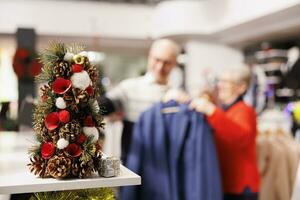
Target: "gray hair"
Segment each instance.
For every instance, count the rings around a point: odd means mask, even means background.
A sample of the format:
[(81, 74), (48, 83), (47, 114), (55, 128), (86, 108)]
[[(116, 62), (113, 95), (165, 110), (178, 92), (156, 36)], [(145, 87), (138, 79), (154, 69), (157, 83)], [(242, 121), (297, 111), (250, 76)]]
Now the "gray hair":
[(250, 67), (245, 64), (240, 64), (242, 65), (234, 66), (227, 67), (222, 70), (221, 69), (221, 73), (230, 73), (235, 78), (237, 82), (242, 82), (246, 83), (247, 86), (249, 86), (251, 79), (251, 74)]
[(166, 46), (171, 48), (175, 57), (177, 57), (180, 53), (181, 48), (180, 47), (176, 42), (170, 39), (158, 39), (153, 42), (151, 46), (150, 51), (151, 53), (154, 49), (159, 48), (161, 48), (163, 46), (167, 47)]

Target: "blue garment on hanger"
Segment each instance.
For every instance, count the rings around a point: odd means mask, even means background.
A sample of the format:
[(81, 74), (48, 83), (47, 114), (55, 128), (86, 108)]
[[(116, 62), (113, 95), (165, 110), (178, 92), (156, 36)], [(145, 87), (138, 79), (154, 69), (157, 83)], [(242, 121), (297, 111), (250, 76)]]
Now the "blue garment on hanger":
[[(187, 105), (178, 105), (174, 100), (167, 103), (158, 103), (141, 115), (135, 126), (132, 141), (131, 149), (128, 158), (127, 167), (142, 177), (142, 185), (125, 187), (121, 190), (121, 200), (218, 200), (222, 199), (221, 183), (218, 164), (215, 147), (210, 127), (202, 114), (189, 110)], [(166, 114), (161, 112), (164, 107), (179, 106), (179, 112)]]

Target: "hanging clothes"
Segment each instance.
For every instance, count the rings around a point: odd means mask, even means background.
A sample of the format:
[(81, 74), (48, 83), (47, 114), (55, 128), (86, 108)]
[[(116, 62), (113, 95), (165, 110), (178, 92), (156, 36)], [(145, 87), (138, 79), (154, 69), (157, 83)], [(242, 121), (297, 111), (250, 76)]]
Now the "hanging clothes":
[[(171, 101), (165, 104), (161, 103), (157, 104), (142, 114), (137, 123), (134, 130), (132, 144), (127, 163), (127, 167), (142, 177), (142, 186), (132, 186), (123, 188), (120, 199), (127, 200), (185, 200), (195, 199), (200, 200), (222, 200), (221, 183), (215, 147), (211, 131), (203, 115), (189, 110), (187, 105), (178, 105), (175, 101)], [(163, 114), (162, 108), (178, 106), (180, 112)]]
[(293, 192), (299, 159), (299, 148), (297, 142), (293, 140), (293, 139), (289, 133), (285, 133), (284, 131), (279, 129), (280, 130), (271, 130), (260, 133), (257, 139), (258, 164), (261, 177), (261, 186), (259, 196), (259, 200), (286, 200), (291, 198)]

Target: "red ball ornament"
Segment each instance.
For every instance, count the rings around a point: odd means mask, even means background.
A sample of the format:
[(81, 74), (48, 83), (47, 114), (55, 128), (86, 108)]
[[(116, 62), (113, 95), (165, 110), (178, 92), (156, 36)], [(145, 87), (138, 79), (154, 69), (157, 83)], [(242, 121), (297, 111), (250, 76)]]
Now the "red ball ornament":
[(82, 144), (86, 141), (87, 137), (86, 138), (85, 134), (80, 134), (77, 138), (76, 142), (81, 145)]
[(95, 125), (95, 124), (93, 120), (92, 116), (87, 116), (85, 120), (84, 121), (84, 125), (90, 127), (96, 126)]
[(47, 95), (42, 95), (41, 98), (42, 102), (45, 102), (47, 99)]
[(68, 123), (70, 120), (70, 113), (66, 110), (61, 110), (61, 112), (60, 110), (58, 114), (59, 120), (60, 122), (64, 123)]
[(65, 150), (66, 150), (67, 153), (72, 157), (77, 157), (81, 155), (81, 150), (80, 146), (74, 143), (72, 143), (68, 145)]
[(39, 61), (35, 59), (35, 60), (32, 61), (31, 69), (30, 71), (30, 75), (33, 77), (37, 76), (41, 71), (42, 66), (41, 63), (37, 62)]
[(86, 89), (86, 90), (89, 95), (89, 96), (93, 96), (94, 94), (94, 90), (92, 86), (88, 86)]
[(71, 87), (72, 86), (72, 82), (70, 80), (62, 78), (57, 78), (52, 84), (52, 88), (55, 93), (58, 94), (63, 94), (67, 92)]
[(58, 113), (56, 112), (51, 112), (53, 113), (49, 113), (46, 117), (44, 123), (45, 121), (45, 125), (47, 129), (51, 131), (52, 130), (56, 129), (59, 125), (60, 122)]
[(102, 150), (102, 146), (101, 143), (100, 145), (98, 141), (95, 146), (96, 146), (96, 150), (98, 151), (102, 151), (103, 149)]
[(72, 68), (73, 73), (81, 72), (83, 70), (83, 66), (79, 64), (74, 64), (73, 63)]
[(20, 58), (23, 59), (25, 59), (29, 57), (30, 55), (29, 51), (25, 49), (21, 48), (17, 49), (17, 50), (15, 55)]
[(55, 153), (55, 149), (56, 149), (54, 144), (51, 142), (46, 142), (48, 143), (44, 143), (41, 148), (41, 152), (42, 158), (47, 159), (51, 158), (54, 154)]

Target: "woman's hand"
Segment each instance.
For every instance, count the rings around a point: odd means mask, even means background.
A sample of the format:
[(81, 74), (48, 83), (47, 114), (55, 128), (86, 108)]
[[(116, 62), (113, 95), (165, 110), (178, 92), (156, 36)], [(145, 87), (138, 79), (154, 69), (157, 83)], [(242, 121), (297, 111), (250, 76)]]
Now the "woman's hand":
[(193, 99), (192, 102), (191, 102), (189, 107), (192, 109), (197, 110), (195, 111), (203, 113), (208, 116), (209, 116), (213, 114), (216, 108), (216, 106), (206, 98), (200, 97), (199, 98)]

